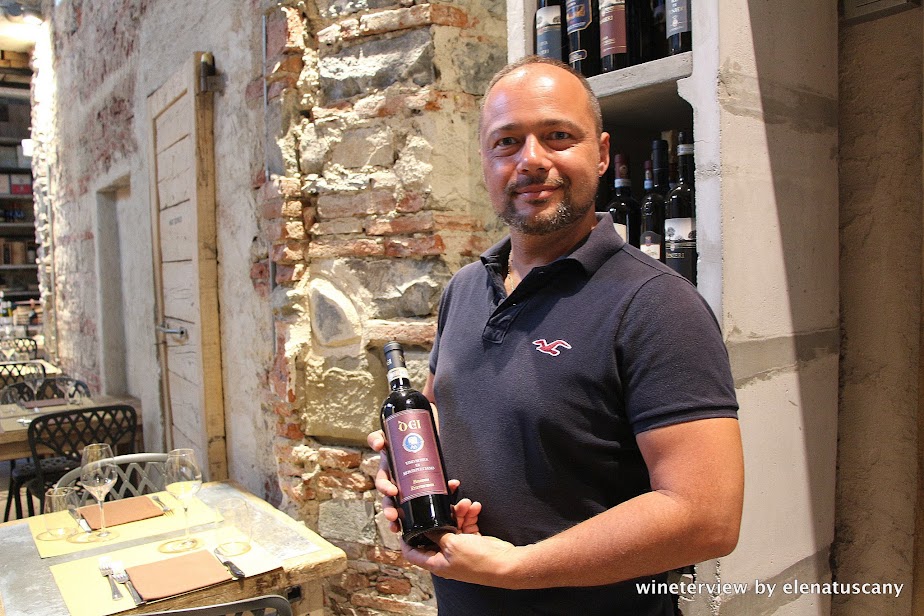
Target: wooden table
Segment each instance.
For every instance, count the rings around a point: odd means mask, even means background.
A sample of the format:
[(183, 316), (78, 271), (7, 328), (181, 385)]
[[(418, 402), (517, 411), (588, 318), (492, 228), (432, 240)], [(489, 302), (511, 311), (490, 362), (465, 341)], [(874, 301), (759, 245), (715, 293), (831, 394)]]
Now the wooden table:
[[(141, 452), (142, 434), (141, 408), (139, 399), (128, 396), (97, 396), (91, 399), (83, 401), (80, 406), (68, 405), (52, 406), (25, 410), (15, 405), (0, 405), (0, 418), (30, 417), (63, 410), (76, 409), (88, 409), (100, 406), (123, 403), (131, 405), (138, 414), (138, 435), (136, 441), (136, 450)], [(13, 430), (5, 430), (0, 425), (0, 461), (14, 460), (24, 458), (31, 458), (31, 453), (28, 441), (26, 425)]]
[[(280, 568), (239, 580), (233, 580), (176, 597), (144, 605), (118, 613), (126, 615), (208, 605), (269, 594), (286, 594), (287, 589), (300, 586), (303, 599), (293, 606), (296, 614), (323, 615), (321, 578), (342, 572), (346, 566), (345, 553), (290, 517), (231, 482), (205, 483), (197, 496), (210, 507), (226, 498), (236, 496), (247, 499), (253, 519), (253, 540), (284, 564)], [(94, 544), (79, 552), (57, 557), (40, 558), (26, 520), (18, 520), (0, 525), (0, 543), (3, 547), (5, 566), (0, 581), (0, 616), (63, 616), (69, 613), (50, 569), (53, 565), (90, 557), (96, 558), (117, 549), (157, 542), (179, 535), (182, 531), (128, 541)], [(222, 523), (214, 523), (192, 528), (193, 533), (208, 531)], [(105, 584), (105, 579), (100, 576), (99, 581)]]

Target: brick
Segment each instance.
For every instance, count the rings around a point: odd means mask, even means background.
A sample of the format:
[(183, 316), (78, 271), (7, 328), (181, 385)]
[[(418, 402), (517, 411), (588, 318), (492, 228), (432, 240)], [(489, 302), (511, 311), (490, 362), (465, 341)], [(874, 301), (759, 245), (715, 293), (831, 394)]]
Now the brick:
[(350, 598), (351, 604), (363, 608), (369, 608), (409, 616), (437, 616), (437, 611), (435, 607), (416, 602), (404, 601), (390, 597), (386, 597), (365, 592), (356, 592)]
[(304, 264), (298, 264), (294, 265), (278, 265), (276, 268), (276, 284), (288, 284), (302, 279), (306, 272), (306, 268)]
[(374, 488), (374, 483), (370, 478), (358, 472), (351, 472), (335, 469), (328, 469), (321, 473), (318, 478), (318, 488), (322, 491), (329, 491), (337, 489), (345, 490), (353, 492), (364, 492)]
[(307, 255), (311, 258), (357, 257), (384, 256), (384, 248), (380, 240), (362, 238), (341, 240), (337, 239), (319, 238), (310, 243)]
[(366, 232), (370, 235), (374, 236), (418, 233), (432, 231), (434, 227), (434, 220), (432, 212), (421, 212), (416, 214), (406, 215), (389, 218), (374, 218), (367, 221), (366, 226)]
[(408, 595), (413, 587), (407, 579), (401, 578), (393, 578), (389, 577), (376, 582), (375, 587), (377, 591), (383, 594), (398, 595)]
[(282, 423), (277, 425), (276, 434), (279, 436), (292, 440), (302, 440), (305, 436), (300, 427), (294, 423)]
[(260, 204), (262, 215), (264, 218), (272, 220), (282, 217), (283, 201), (282, 197), (278, 195), (274, 197), (260, 200)]
[(384, 255), (390, 257), (413, 257), (436, 256), (445, 254), (446, 248), (441, 236), (437, 235), (433, 235), (419, 238), (386, 238), (384, 244)]
[(369, 588), (372, 584), (366, 575), (353, 571), (346, 571), (336, 578), (328, 578), (333, 584), (341, 588), (348, 593), (352, 593), (365, 588)]
[(419, 193), (413, 193), (411, 194), (406, 194), (397, 205), (396, 210), (403, 213), (409, 213), (418, 212), (426, 206), (427, 201), (427, 197)]
[(389, 550), (379, 546), (374, 546), (366, 551), (366, 559), (375, 562), (393, 566), (406, 567), (410, 566), (409, 562), (405, 560), (400, 550)]
[(384, 343), (391, 340), (395, 340), (411, 346), (421, 346), (427, 348), (431, 346), (436, 334), (436, 320), (430, 319), (415, 321), (391, 321), (371, 319), (366, 322), (364, 333), (370, 343)]
[(358, 193), (338, 194), (337, 193), (321, 195), (318, 200), (317, 213), (321, 219), (331, 219), (355, 216), (362, 216), (378, 214), (385, 214), (395, 209), (395, 199), (390, 191), (371, 190)]
[(350, 234), (359, 234), (363, 232), (363, 226), (362, 221), (354, 218), (340, 218), (329, 221), (315, 223), (311, 228), (311, 235), (316, 236)]
[(266, 51), (268, 58), (288, 51), (299, 52), (305, 46), (305, 25), (299, 13), (295, 8), (281, 7), (279, 11), (273, 11), (267, 15), (266, 26)]
[(269, 74), (271, 79), (285, 75), (289, 76), (293, 75), (297, 77), (301, 72), (304, 67), (304, 62), (302, 56), (298, 54), (287, 53), (274, 57), (267, 62), (267, 74)]
[(287, 90), (295, 89), (296, 83), (296, 78), (291, 76), (284, 76), (276, 80), (274, 80), (268, 84), (266, 95), (267, 100), (271, 101), (284, 95)]
[(248, 83), (245, 90), (245, 100), (250, 101), (262, 101), (265, 93), (265, 82), (262, 76), (253, 80)]
[(346, 469), (357, 468), (361, 465), (362, 455), (358, 450), (351, 450), (329, 447), (321, 447), (318, 451), (318, 463), (324, 468)]
[(360, 33), (364, 35), (381, 34), (406, 29), (423, 27), (431, 25), (446, 25), (462, 28), (468, 24), (468, 18), (465, 12), (453, 7), (429, 4), (422, 4), (407, 8), (403, 8), (378, 12), (365, 15), (360, 18)]
[(434, 227), (441, 230), (468, 231), (484, 231), (484, 224), (480, 219), (470, 215), (440, 212), (434, 212), (433, 217)]
[(281, 264), (292, 264), (300, 262), (304, 260), (304, 247), (301, 242), (291, 241), (287, 241), (283, 243), (272, 245), (270, 258), (273, 262)]

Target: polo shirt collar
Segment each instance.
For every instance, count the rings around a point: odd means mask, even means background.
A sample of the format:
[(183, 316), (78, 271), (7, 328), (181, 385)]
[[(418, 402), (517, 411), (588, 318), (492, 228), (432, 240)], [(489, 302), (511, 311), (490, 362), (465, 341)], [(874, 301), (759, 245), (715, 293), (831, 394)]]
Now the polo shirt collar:
[[(614, 254), (623, 248), (625, 242), (616, 231), (609, 213), (597, 213), (597, 224), (585, 240), (579, 243), (577, 247), (568, 254), (562, 256), (553, 263), (560, 261), (570, 261), (575, 262), (581, 266), (587, 276), (591, 276)], [(486, 251), (479, 257), (487, 270), (496, 274), (505, 271), (509, 255), (511, 242), (509, 235)]]

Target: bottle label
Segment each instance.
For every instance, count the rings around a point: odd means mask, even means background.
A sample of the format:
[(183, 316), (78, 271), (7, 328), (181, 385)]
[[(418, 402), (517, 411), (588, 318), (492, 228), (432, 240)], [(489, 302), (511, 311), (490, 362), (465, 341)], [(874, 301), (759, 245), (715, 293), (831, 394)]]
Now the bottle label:
[(665, 261), (668, 266), (692, 282), (694, 278), (696, 256), (695, 218), (674, 218), (665, 220)]
[(626, 14), (625, 0), (599, 0), (600, 28), (600, 52), (602, 57), (617, 54), (627, 53)]
[(668, 10), (666, 35), (669, 39), (672, 35), (690, 31), (690, 0), (669, 0)]
[(390, 383), (399, 378), (410, 380), (408, 369), (404, 365), (399, 367), (392, 368), (387, 371), (387, 381)]
[(567, 33), (571, 34), (580, 30), (586, 29), (590, 25), (592, 18), (591, 6), (590, 4), (591, 0), (566, 0), (566, 13)]
[(690, 156), (694, 155), (694, 144), (677, 144), (677, 156), (683, 156), (688, 155)]
[(385, 419), (385, 432), (395, 480), (399, 491), (400, 504), (421, 496), (440, 494), (448, 495), (446, 479), (442, 470), (439, 451), (430, 411), (422, 409), (409, 409), (394, 414)]
[(561, 6), (548, 6), (537, 9), (536, 16), (536, 51), (537, 55), (561, 60), (562, 41), (561, 36)]
[(651, 231), (641, 233), (640, 238), (640, 250), (647, 255), (657, 260), (661, 260), (661, 235)]
[(628, 242), (627, 233), (627, 226), (624, 224), (614, 223), (614, 227), (619, 236), (624, 240), (622, 241)]
[(614, 187), (616, 188), (631, 187), (631, 180), (622, 178), (618, 178), (614, 180)]

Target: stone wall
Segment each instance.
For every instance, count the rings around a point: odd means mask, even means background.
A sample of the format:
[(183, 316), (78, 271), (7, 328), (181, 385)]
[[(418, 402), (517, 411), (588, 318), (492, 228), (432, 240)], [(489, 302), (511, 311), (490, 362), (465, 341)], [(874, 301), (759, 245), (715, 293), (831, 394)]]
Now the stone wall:
[(266, 262), (252, 268), (256, 285), (270, 272), (277, 350), (270, 383), (277, 400), (276, 452), (283, 495), (281, 506), (348, 552), (349, 569), (328, 583), (327, 599), (334, 614), (435, 613), (429, 576), (403, 562), (397, 541), (384, 524), (372, 479), (380, 458), (364, 448), (366, 434), (377, 427), (377, 411), (387, 391), (381, 348), (390, 339), (405, 343), (415, 384), (423, 385), (440, 293), (453, 272), (486, 249), (501, 234), (483, 190), (477, 150), (477, 102), (491, 74), (506, 61), (504, 3), (482, 0), (431, 3), (391, 0), (284, 2), (267, 16), (268, 116), (280, 118), (279, 157), (271, 162), (272, 179), (260, 188), (260, 206), (272, 245)]

